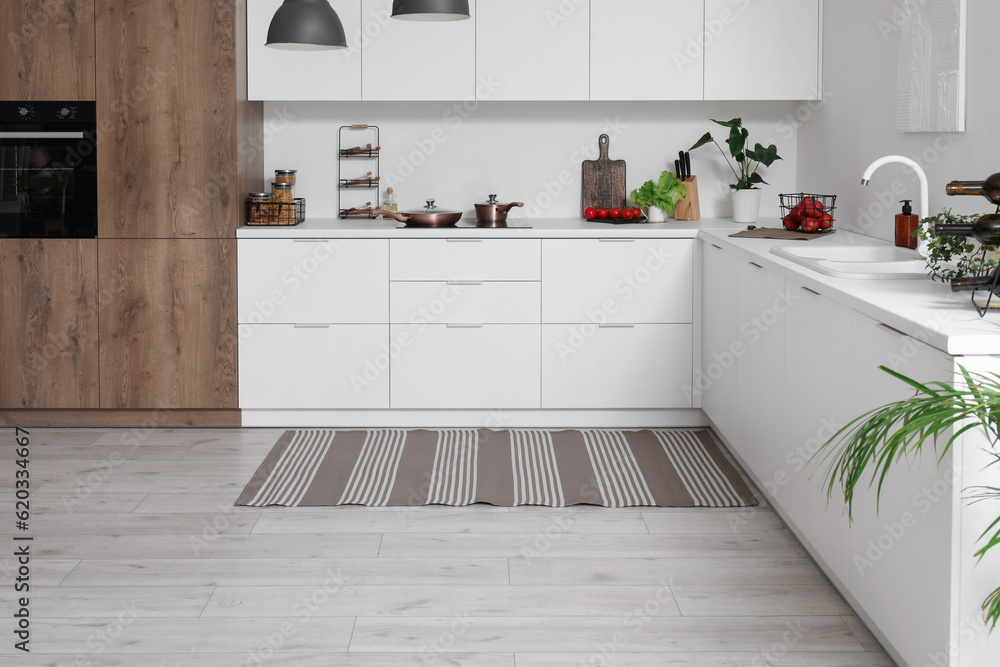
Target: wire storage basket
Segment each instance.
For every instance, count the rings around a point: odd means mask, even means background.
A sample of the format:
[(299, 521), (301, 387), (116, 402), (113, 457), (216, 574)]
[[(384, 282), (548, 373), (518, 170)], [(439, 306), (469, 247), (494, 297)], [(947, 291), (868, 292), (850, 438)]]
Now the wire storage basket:
[(781, 214), (783, 225), (787, 230), (821, 234), (831, 232), (834, 227), (837, 196), (805, 193), (779, 194)]
[(251, 226), (294, 226), (304, 221), (306, 213), (306, 200), (302, 198), (295, 198), (290, 202), (264, 201), (247, 198), (246, 203), (246, 225)]

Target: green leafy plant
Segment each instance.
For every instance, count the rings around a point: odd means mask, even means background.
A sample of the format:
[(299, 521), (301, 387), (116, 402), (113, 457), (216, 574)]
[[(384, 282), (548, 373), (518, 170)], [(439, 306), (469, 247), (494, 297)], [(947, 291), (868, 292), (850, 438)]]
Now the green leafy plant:
[(769, 167), (776, 161), (781, 159), (774, 144), (766, 148), (759, 143), (755, 144), (753, 149), (749, 149), (749, 131), (743, 127), (741, 118), (736, 118), (729, 121), (722, 121), (711, 119), (714, 123), (730, 129), (730, 135), (726, 142), (729, 148), (730, 155), (735, 162), (736, 167), (720, 146), (715, 140), (710, 132), (705, 134), (690, 150), (694, 150), (709, 143), (715, 143), (722, 153), (737, 179), (736, 184), (730, 184), (730, 188), (736, 190), (757, 189), (753, 186), (760, 184), (767, 184), (759, 172), (761, 165)]
[(646, 182), (639, 189), (631, 191), (631, 200), (638, 206), (654, 206), (663, 210), (669, 215), (673, 215), (677, 203), (687, 195), (687, 186), (680, 181), (674, 173), (665, 170), (655, 184), (652, 180)]
[(928, 254), (926, 260), (929, 272), (934, 280), (945, 282), (955, 279), (983, 275), (996, 268), (998, 263), (994, 256), (990, 256), (982, 251), (996, 251), (996, 247), (980, 245), (972, 239), (963, 237), (937, 236), (933, 231), (933, 225), (968, 224), (974, 223), (979, 219), (979, 215), (965, 216), (953, 214), (951, 210), (946, 208), (939, 215), (923, 218), (915, 234), (927, 244)]
[[(864, 414), (845, 426), (826, 443), (815, 456), (828, 464), (826, 476), (828, 500), (839, 490), (843, 494), (849, 518), (853, 520), (853, 503), (856, 489), (867, 480), (868, 487), (874, 486), (877, 478), (877, 497), (880, 498), (885, 479), (895, 465), (905, 465), (907, 459), (931, 444), (940, 462), (963, 433), (982, 427), (995, 450), (1000, 440), (1000, 374), (971, 373), (961, 366), (962, 381), (957, 383), (935, 382), (923, 384), (883, 366), (882, 370), (904, 382), (915, 390), (915, 395), (907, 399), (888, 404)], [(1000, 515), (980, 536), (981, 548), (974, 554), (980, 562), (993, 549), (1000, 551)], [(993, 630), (1000, 621), (1000, 586), (982, 603), (986, 624)], [(973, 502), (1000, 502), (1000, 488), (980, 487), (972, 498)], [(1000, 453), (991, 453), (995, 458), (993, 465), (1000, 465)]]

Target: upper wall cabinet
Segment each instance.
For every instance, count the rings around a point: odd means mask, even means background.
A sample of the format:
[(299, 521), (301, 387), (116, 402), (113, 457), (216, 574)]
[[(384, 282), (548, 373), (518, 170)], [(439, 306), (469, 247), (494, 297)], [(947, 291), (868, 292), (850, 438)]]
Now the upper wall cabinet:
[[(362, 69), (362, 96), (364, 100), (384, 100), (395, 101), (474, 100), (476, 96), (476, 2), (470, 2), (473, 19), (453, 22), (424, 22), (391, 19), (392, 0), (362, 0), (361, 30), (364, 34)], [(349, 34), (353, 34), (351, 27), (345, 25)]]
[(3, 31), (5, 44), (0, 50), (0, 99), (22, 101), (93, 101), (95, 97), (95, 63), (94, 0), (8, 0), (0, 4), (0, 25)]
[(703, 50), (700, 45), (705, 23), (705, 0), (592, 0), (591, 71), (591, 100), (703, 100), (704, 64)]
[(344, 101), (361, 99), (361, 27), (361, 0), (331, 0), (331, 4), (344, 24), (349, 48), (331, 51), (292, 51), (269, 48), (265, 44), (271, 19), (283, 0), (256, 0), (248, 4), (247, 53), (249, 77), (248, 92), (250, 100), (329, 100)]
[(587, 2), (575, 3), (564, 0), (477, 0), (476, 38), (477, 74), (483, 85), (476, 91), (479, 100), (588, 100), (590, 96), (590, 8)]
[(706, 0), (705, 100), (820, 100), (821, 0), (760, 0), (737, 2), (733, 0)]

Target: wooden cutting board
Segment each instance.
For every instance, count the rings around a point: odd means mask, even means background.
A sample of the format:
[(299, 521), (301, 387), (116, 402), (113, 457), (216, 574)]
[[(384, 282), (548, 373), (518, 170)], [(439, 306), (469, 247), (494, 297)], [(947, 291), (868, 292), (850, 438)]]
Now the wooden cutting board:
[(626, 179), (626, 162), (622, 160), (610, 160), (609, 155), (609, 147), (610, 139), (607, 134), (602, 134), (599, 139), (600, 157), (596, 160), (587, 160), (582, 163), (582, 203), (581, 216), (584, 209), (589, 207), (598, 208), (624, 208), (627, 202)]

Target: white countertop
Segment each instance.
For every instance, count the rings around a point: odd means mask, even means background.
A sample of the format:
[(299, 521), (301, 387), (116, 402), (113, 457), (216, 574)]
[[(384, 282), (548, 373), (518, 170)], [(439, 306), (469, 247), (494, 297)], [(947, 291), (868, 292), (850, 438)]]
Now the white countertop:
[[(512, 220), (511, 224), (531, 224), (531, 228), (476, 228), (474, 219), (465, 219), (453, 228), (402, 228), (394, 221), (311, 219), (293, 227), (240, 227), (237, 232), (238, 239), (350, 238), (646, 238), (700, 238), (717, 244), (872, 318), (952, 355), (1000, 355), (1000, 311), (991, 311), (981, 320), (970, 301), (970, 293), (952, 293), (949, 286), (927, 278), (919, 280), (868, 280), (837, 278), (821, 274), (771, 253), (772, 247), (803, 244), (885, 246), (886, 242), (843, 230), (812, 241), (781, 241), (762, 239), (732, 238), (728, 235), (746, 228), (727, 219), (706, 219), (696, 222), (641, 223), (616, 225), (575, 219)], [(758, 226), (779, 227), (777, 219), (764, 219)]]

